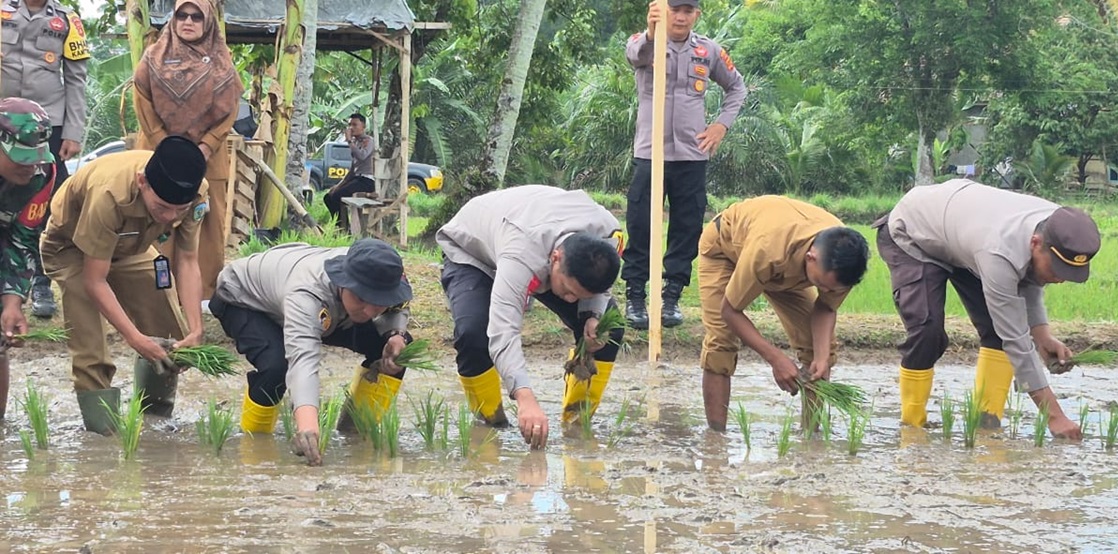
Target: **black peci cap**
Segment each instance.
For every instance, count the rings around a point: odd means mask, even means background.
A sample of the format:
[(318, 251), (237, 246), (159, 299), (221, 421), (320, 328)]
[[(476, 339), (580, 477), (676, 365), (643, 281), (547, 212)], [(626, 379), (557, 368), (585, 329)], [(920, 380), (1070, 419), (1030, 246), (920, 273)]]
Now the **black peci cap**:
[(170, 204), (177, 205), (190, 204), (195, 199), (206, 171), (206, 161), (198, 146), (185, 137), (174, 135), (165, 138), (157, 146), (145, 168), (145, 176), (150, 186), (159, 198)]

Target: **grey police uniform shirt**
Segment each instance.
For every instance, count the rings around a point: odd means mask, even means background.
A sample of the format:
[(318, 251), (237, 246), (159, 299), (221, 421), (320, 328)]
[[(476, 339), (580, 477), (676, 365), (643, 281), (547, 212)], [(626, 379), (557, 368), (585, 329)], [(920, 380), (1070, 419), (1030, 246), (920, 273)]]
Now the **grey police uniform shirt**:
[(32, 100), (40, 104), (47, 113), (53, 126), (62, 126), (62, 139), (82, 142), (86, 124), (86, 101), (85, 94), (88, 52), (84, 28), (79, 27), (80, 21), (56, 0), (49, 0), (37, 14), (31, 14), (22, 0), (6, 0), (0, 7), (0, 37), (2, 56), (0, 84), (0, 94), (4, 97), (17, 96)]
[[(620, 252), (622, 239), (619, 222), (609, 211), (597, 204), (582, 190), (569, 191), (542, 185), (525, 185), (488, 193), (470, 200), (436, 235), (436, 241), (449, 261), (478, 268), (494, 279), (489, 310), (488, 338), (490, 356), (510, 396), (518, 389), (531, 386), (520, 335), (529, 296), (550, 291), (550, 255), (567, 237), (576, 232), (586, 232), (612, 241)], [(606, 292), (578, 302), (578, 311), (602, 314), (611, 298)]]
[[(332, 284), (324, 269), (326, 260), (346, 255), (349, 247), (331, 248), (316, 247), (301, 243), (289, 243), (230, 262), (218, 276), (217, 293), (225, 302), (267, 314), (283, 329), (285, 355), (288, 363), (286, 383), (295, 407), (306, 405), (319, 406), (319, 369), (321, 359), (322, 338), (355, 325), (346, 312), (340, 298), (338, 287)], [(392, 330), (406, 331), (410, 313), (405, 309), (385, 314), (373, 320), (377, 331), (382, 335)]]
[(349, 142), (352, 160), (351, 170), (355, 176), (360, 176), (372, 179), (374, 170), (374, 158), (373, 154), (374, 146), (374, 142), (369, 135), (365, 134), (354, 138)]
[[(665, 161), (696, 161), (709, 159), (709, 154), (699, 149), (697, 135), (707, 128), (705, 102), (705, 95), (712, 80), (725, 90), (720, 112), (715, 121), (729, 129), (737, 117), (747, 93), (743, 78), (733, 65), (728, 55), (719, 45), (710, 39), (692, 32), (684, 42), (669, 41), (667, 48), (667, 85), (665, 109), (664, 150)], [(651, 159), (652, 138), (653, 72), (654, 42), (647, 39), (647, 31), (632, 36), (627, 43), (626, 53), (628, 61), (634, 69), (639, 100), (634, 147), (634, 158)]]
[(917, 187), (906, 193), (889, 215), (889, 234), (900, 248), (915, 259), (949, 269), (966, 268), (981, 280), (983, 293), (996, 331), (1013, 366), (1018, 389), (1029, 392), (1048, 387), (1047, 372), (1031, 337), (1031, 327), (1048, 323), (1042, 289), (1030, 273), (1031, 255), (1030, 240), (1038, 224), (1049, 217), (1059, 206), (1044, 199), (997, 189), (966, 179), (953, 179), (941, 184)]

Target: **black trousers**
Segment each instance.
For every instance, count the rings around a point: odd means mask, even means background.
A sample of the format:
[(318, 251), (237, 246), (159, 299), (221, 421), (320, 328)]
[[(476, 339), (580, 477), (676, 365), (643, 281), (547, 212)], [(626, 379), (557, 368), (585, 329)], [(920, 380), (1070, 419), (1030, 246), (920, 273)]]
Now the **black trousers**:
[[(454, 323), (454, 344), (457, 354), (456, 360), (459, 374), (466, 377), (472, 377), (482, 374), (494, 365), (489, 353), (489, 338), (487, 333), (491, 294), (494, 281), (484, 272), (472, 266), (450, 262), (444, 258), (441, 283), (449, 301)], [(537, 300), (558, 316), (571, 331), (576, 342), (582, 335), (587, 317), (580, 317), (577, 303), (569, 303), (549, 291), (534, 296)], [(625, 330), (617, 329), (609, 334), (613, 342), (594, 353), (594, 359), (601, 361), (615, 361)], [(617, 306), (611, 298), (610, 306)]]
[[(670, 208), (669, 214), (667, 247), (663, 261), (663, 278), (687, 286), (691, 282), (692, 264), (698, 253), (698, 244), (702, 231), (704, 217), (707, 203), (705, 181), (707, 161), (679, 161), (665, 163), (664, 191)], [(624, 263), (621, 274), (624, 281), (642, 288), (649, 278), (649, 271), (651, 188), (651, 160), (637, 158), (633, 160), (634, 174), (627, 196), (626, 222), (628, 238), (622, 258)]]
[(996, 333), (984, 296), (980, 279), (968, 270), (959, 268), (949, 270), (935, 264), (922, 262), (905, 253), (889, 235), (887, 220), (883, 219), (875, 223), (879, 253), (890, 271), (894, 303), (906, 329), (907, 337), (900, 347), (903, 367), (916, 370), (932, 368), (948, 347), (948, 338), (944, 328), (946, 293), (946, 285), (949, 281), (957, 292), (972, 322), (979, 334), (981, 347), (1002, 350), (1002, 340)]
[[(262, 312), (230, 304), (215, 293), (209, 304), (210, 311), (220, 322), (226, 334), (233, 339), (239, 353), (243, 354), (256, 370), (247, 373), (248, 393), (251, 400), (260, 406), (272, 406), (278, 404), (286, 392), (286, 375), (288, 368), (282, 327)], [(323, 338), (323, 344), (342, 347), (366, 356), (363, 365), (367, 367), (380, 358), (387, 341), (377, 332), (372, 321), (356, 325), (350, 329), (338, 330)], [(406, 370), (395, 377), (402, 378)]]
[(332, 215), (338, 218), (341, 223), (340, 213), (342, 204), (342, 198), (351, 197), (360, 192), (364, 193), (373, 192), (375, 189), (375, 184), (373, 180), (366, 177), (351, 175), (346, 175), (348, 176), (331, 191), (324, 196), (324, 203)]
[[(55, 158), (55, 179), (51, 197), (55, 194), (69, 175), (65, 163), (60, 156), (60, 150), (62, 142), (63, 126), (54, 126), (49, 140), (49, 149)], [(41, 258), (38, 253), (38, 237), (34, 242), (34, 246), (37, 258), (36, 269), (32, 282), (33, 286), (49, 286), (50, 281), (48, 277), (44, 275), (42, 267)], [(46, 217), (49, 218), (50, 212), (50, 204), (48, 203), (46, 210)]]

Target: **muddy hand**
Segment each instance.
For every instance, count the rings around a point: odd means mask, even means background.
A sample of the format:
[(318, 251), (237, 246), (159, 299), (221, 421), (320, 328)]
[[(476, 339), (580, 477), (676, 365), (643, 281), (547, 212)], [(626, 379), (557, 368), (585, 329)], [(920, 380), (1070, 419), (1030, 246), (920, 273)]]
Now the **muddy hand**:
[(1065, 416), (1063, 417), (1053, 417), (1049, 422), (1049, 430), (1053, 437), (1057, 438), (1073, 440), (1077, 441), (1082, 440), (1082, 432), (1078, 424), (1072, 421)]
[[(175, 375), (186, 371), (190, 367), (177, 365), (170, 357), (166, 355), (154, 361), (154, 366), (155, 370), (158, 375)], [(174, 339), (148, 336), (148, 338), (163, 349), (168, 354), (172, 351), (176, 342)]]
[(305, 457), (309, 466), (318, 466), (322, 464), (322, 457), (319, 448), (319, 434), (314, 431), (301, 431), (296, 433), (292, 439), (292, 448), (294, 453), (298, 456)]
[(799, 392), (799, 384), (800, 370), (793, 361), (786, 356), (781, 355), (779, 359), (775, 360), (771, 365), (774, 378), (778, 386), (783, 390), (794, 396)]
[(1057, 359), (1053, 359), (1048, 362), (1047, 366), (1051, 374), (1058, 375), (1067, 373), (1077, 366), (1075, 362), (1070, 360), (1063, 362)]

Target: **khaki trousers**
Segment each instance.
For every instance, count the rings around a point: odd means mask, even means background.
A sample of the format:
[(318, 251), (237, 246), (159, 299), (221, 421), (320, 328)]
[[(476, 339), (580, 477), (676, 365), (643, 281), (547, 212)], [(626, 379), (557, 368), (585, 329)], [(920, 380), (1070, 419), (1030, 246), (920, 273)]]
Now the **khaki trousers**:
[[(703, 370), (718, 374), (732, 376), (735, 372), (741, 340), (727, 325), (721, 316), (721, 308), (727, 286), (736, 268), (736, 263), (726, 256), (722, 248), (723, 232), (715, 222), (711, 222), (704, 230), (699, 243), (699, 258), (698, 275), (703, 321), (705, 333), (700, 363)], [(778, 291), (764, 291), (764, 295), (778, 317), (800, 362), (806, 365), (814, 361), (814, 354), (811, 327), (811, 315), (818, 292), (813, 288)], [(832, 343), (831, 365), (836, 360)]]
[[(44, 256), (44, 271), (61, 288), (61, 301), (65, 325), (69, 332), (68, 348), (72, 359), (72, 378), (76, 391), (100, 390), (109, 388), (116, 370), (108, 351), (105, 323), (100, 312), (86, 291), (83, 281), (83, 256), (76, 248), (70, 248), (55, 256)], [(158, 252), (152, 246), (146, 253), (113, 261), (107, 279), (124, 311), (142, 333), (150, 336), (180, 339), (185, 335), (185, 326), (179, 310), (175, 288), (160, 290), (156, 288), (153, 261)]]

